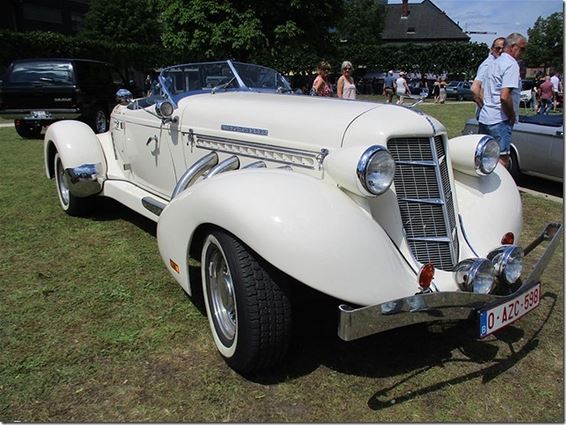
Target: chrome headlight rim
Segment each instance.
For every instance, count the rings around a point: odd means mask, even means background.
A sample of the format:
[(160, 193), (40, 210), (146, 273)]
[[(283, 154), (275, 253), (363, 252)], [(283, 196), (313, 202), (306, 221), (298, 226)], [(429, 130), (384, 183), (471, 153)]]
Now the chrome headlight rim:
[[(484, 258), (471, 258), (462, 261), (456, 265), (454, 274), (457, 284), (462, 291), (484, 294), (488, 294), (492, 293), (495, 287), (495, 270), (491, 261)], [(482, 276), (479, 274), (489, 272), (489, 283), (488, 287), (482, 286), (478, 283), (480, 278), (486, 278), (486, 276)], [(459, 275), (466, 275), (465, 279), (459, 279)]]
[[(487, 257), (492, 263), (494, 267), (496, 275), (499, 280), (509, 285), (515, 284), (519, 279), (522, 272), (524, 253), (523, 249), (515, 245), (503, 245), (490, 252)], [(509, 271), (509, 267), (512, 262), (519, 260), (519, 271), (514, 273), (517, 276), (514, 278), (509, 278), (508, 271)]]
[(495, 162), (493, 168), (489, 169), (485, 169), (484, 158), (489, 143), (494, 142), (497, 146), (499, 151), (499, 144), (496, 139), (487, 135), (482, 137), (476, 147), (474, 158), (475, 169), (477, 174), (481, 176), (485, 176), (491, 174), (495, 169), (497, 165), (499, 158), (499, 152)]
[[(378, 145), (373, 145), (366, 149), (360, 158), (357, 165), (356, 170), (357, 176), (362, 186), (369, 194), (377, 196), (386, 192), (390, 187), (393, 182), (395, 173), (395, 162), (390, 152), (384, 146)], [(377, 191), (373, 186), (368, 183), (368, 176), (367, 174), (368, 168), (374, 158), (378, 153), (385, 153), (393, 163), (394, 170), (389, 181), (386, 185), (384, 185), (382, 190)]]

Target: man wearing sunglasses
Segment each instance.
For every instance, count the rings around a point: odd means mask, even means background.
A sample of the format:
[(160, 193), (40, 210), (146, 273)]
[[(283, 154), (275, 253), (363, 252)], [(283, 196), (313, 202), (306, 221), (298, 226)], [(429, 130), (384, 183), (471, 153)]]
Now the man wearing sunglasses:
[(483, 104), (479, 116), (479, 133), (489, 134), (498, 140), (501, 154), (500, 161), (504, 166), (508, 167), (512, 128), (518, 117), (521, 85), (520, 70), (518, 62), (521, 58), (526, 47), (527, 42), (525, 37), (518, 33), (512, 33), (505, 40), (503, 53), (489, 65), (486, 76), (483, 81)]
[(479, 113), (483, 104), (483, 82), (490, 64), (501, 55), (504, 47), (505, 37), (498, 37), (493, 42), (488, 57), (478, 66), (477, 74), (473, 82), (471, 89), (473, 94), (473, 98), (478, 107), (476, 110), (476, 119), (479, 115)]

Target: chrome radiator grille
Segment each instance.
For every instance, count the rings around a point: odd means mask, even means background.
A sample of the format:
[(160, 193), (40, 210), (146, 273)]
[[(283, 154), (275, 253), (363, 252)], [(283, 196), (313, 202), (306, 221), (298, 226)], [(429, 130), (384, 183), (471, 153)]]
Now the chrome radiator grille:
[(432, 262), (436, 267), (442, 270), (453, 270), (458, 258), (458, 241), (456, 237), (456, 222), (452, 195), (445, 152), (442, 137), (438, 136), (432, 138), (406, 138), (390, 139), (387, 144), (388, 148), (396, 162), (396, 171), (394, 183), (404, 229), (406, 234), (409, 246), (415, 258), (422, 263)]

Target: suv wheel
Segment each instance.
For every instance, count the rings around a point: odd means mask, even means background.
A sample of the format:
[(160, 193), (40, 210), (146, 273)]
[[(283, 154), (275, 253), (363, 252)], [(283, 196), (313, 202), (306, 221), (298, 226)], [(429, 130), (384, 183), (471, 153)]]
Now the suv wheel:
[(95, 133), (98, 134), (106, 132), (108, 129), (108, 118), (107, 114), (104, 110), (99, 107), (97, 107), (94, 112), (91, 119), (91, 126)]
[(31, 139), (35, 139), (40, 137), (42, 129), (40, 125), (25, 123), (19, 120), (14, 121), (16, 131), (22, 138)]

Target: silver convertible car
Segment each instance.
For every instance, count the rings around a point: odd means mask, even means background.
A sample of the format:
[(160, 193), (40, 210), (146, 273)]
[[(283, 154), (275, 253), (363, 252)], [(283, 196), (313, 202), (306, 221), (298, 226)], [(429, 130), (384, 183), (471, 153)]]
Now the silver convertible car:
[[(522, 226), (521, 197), (508, 171), (499, 164), (499, 144), (486, 135), (466, 135), (449, 139), (442, 123), (410, 107), (291, 94), (290, 85), (280, 74), (270, 68), (230, 61), (176, 65), (163, 69), (156, 94), (135, 100), (122, 90), (107, 133), (96, 134), (82, 121), (57, 121), (46, 130), (44, 150), (46, 175), (54, 180), (61, 208), (72, 217), (86, 214), (100, 196), (111, 197), (157, 223), (157, 242), (164, 266), (187, 293), (205, 305), (212, 337), (220, 354), (233, 369), (245, 373), (277, 365), (288, 349), (298, 296), (294, 288), (308, 287), (339, 300), (337, 334), (346, 341), (417, 323), (464, 320), (475, 326), (480, 337), (489, 336), (538, 307), (542, 292), (541, 275), (562, 234), (561, 224), (550, 224), (531, 245), (520, 240)], [(523, 271), (523, 259), (542, 241), (549, 244), (532, 272)]]
[[(564, 146), (563, 115), (537, 115), (535, 116), (520, 116), (519, 122), (515, 124), (513, 129), (509, 171), (516, 180), (522, 173), (559, 182), (563, 182), (564, 172)], [(478, 123), (476, 119), (469, 119), (466, 124), (461, 134), (476, 134), (478, 130)]]

